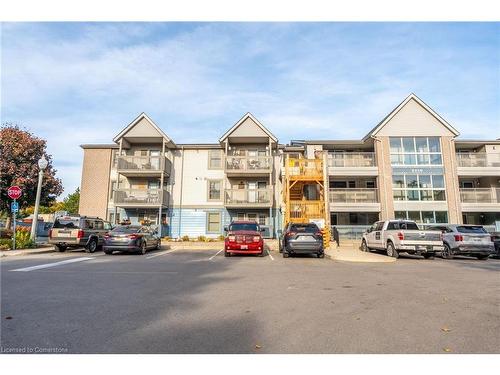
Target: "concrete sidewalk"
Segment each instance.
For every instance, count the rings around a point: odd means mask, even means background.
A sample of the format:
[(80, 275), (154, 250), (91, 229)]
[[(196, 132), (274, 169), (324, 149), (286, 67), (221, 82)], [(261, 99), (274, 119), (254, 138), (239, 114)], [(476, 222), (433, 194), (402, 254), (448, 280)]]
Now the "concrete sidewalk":
[(51, 245), (44, 245), (46, 246), (36, 248), (26, 249), (6, 250), (2, 250), (0, 253), (0, 257), (17, 256), (24, 255), (41, 254), (53, 252), (55, 251), (55, 247)]
[(332, 260), (352, 262), (380, 263), (391, 263), (397, 260), (394, 258), (383, 255), (370, 252), (363, 252), (359, 249), (360, 241), (342, 241), (340, 247), (337, 247), (336, 243), (331, 243), (329, 249), (325, 250), (325, 255)]

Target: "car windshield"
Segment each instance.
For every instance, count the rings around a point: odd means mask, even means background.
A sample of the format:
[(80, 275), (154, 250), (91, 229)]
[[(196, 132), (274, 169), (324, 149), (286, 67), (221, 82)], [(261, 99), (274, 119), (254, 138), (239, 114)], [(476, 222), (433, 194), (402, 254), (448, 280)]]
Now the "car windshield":
[(115, 228), (109, 233), (114, 234), (126, 234), (137, 233), (142, 228), (139, 226), (119, 226)]
[(290, 231), (294, 232), (298, 232), (315, 233), (319, 231), (319, 228), (314, 224), (309, 224), (305, 225), (293, 225), (290, 227)]
[(232, 231), (259, 231), (259, 228), (257, 224), (255, 223), (233, 223), (235, 224), (231, 224), (229, 230)]
[(458, 226), (457, 229), (458, 232), (463, 233), (468, 233), (483, 234), (488, 232), (481, 226)]
[(79, 228), (79, 218), (57, 218), (54, 223), (53, 228), (66, 228), (70, 229), (75, 228)]

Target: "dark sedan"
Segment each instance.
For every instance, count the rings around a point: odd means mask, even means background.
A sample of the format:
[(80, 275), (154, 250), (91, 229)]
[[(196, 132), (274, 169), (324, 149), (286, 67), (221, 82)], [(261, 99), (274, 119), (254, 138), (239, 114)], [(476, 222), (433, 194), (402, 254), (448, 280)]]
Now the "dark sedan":
[(302, 224), (296, 223), (288, 223), (284, 230), (279, 243), (280, 252), (282, 252), (284, 259), (295, 254), (316, 254), (318, 258), (324, 258), (323, 236), (317, 225), (313, 223), (306, 223)]
[(159, 249), (161, 244), (161, 240), (154, 230), (148, 227), (133, 225), (123, 225), (115, 228), (106, 235), (104, 237), (104, 242), (103, 249), (106, 254), (111, 254), (115, 251), (134, 253), (145, 254), (148, 249)]

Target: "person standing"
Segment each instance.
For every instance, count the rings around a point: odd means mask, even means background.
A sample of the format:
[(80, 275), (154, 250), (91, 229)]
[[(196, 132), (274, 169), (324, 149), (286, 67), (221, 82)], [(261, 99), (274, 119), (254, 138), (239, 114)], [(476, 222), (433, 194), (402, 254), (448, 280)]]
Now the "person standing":
[(339, 241), (339, 234), (338, 230), (335, 225), (333, 228), (333, 238), (336, 243), (337, 243), (337, 247), (339, 247), (340, 246)]

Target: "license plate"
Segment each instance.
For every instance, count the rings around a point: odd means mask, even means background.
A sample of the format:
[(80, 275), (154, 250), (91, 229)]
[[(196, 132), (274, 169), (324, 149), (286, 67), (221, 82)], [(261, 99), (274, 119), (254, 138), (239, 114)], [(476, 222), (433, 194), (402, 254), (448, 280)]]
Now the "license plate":
[(417, 245), (417, 250), (428, 250), (426, 249), (431, 250), (432, 248), (432, 246), (419, 245), (418, 247)]
[(480, 238), (470, 238), (471, 242), (475, 242), (478, 243), (482, 242), (482, 239)]
[(243, 250), (247, 250), (248, 249), (248, 245), (242, 245), (239, 247)]
[(70, 237), (71, 233), (69, 233), (59, 232), (58, 235), (58, 237)]
[(299, 236), (298, 239), (298, 241), (303, 241), (307, 242), (314, 241), (314, 239), (310, 236)]

